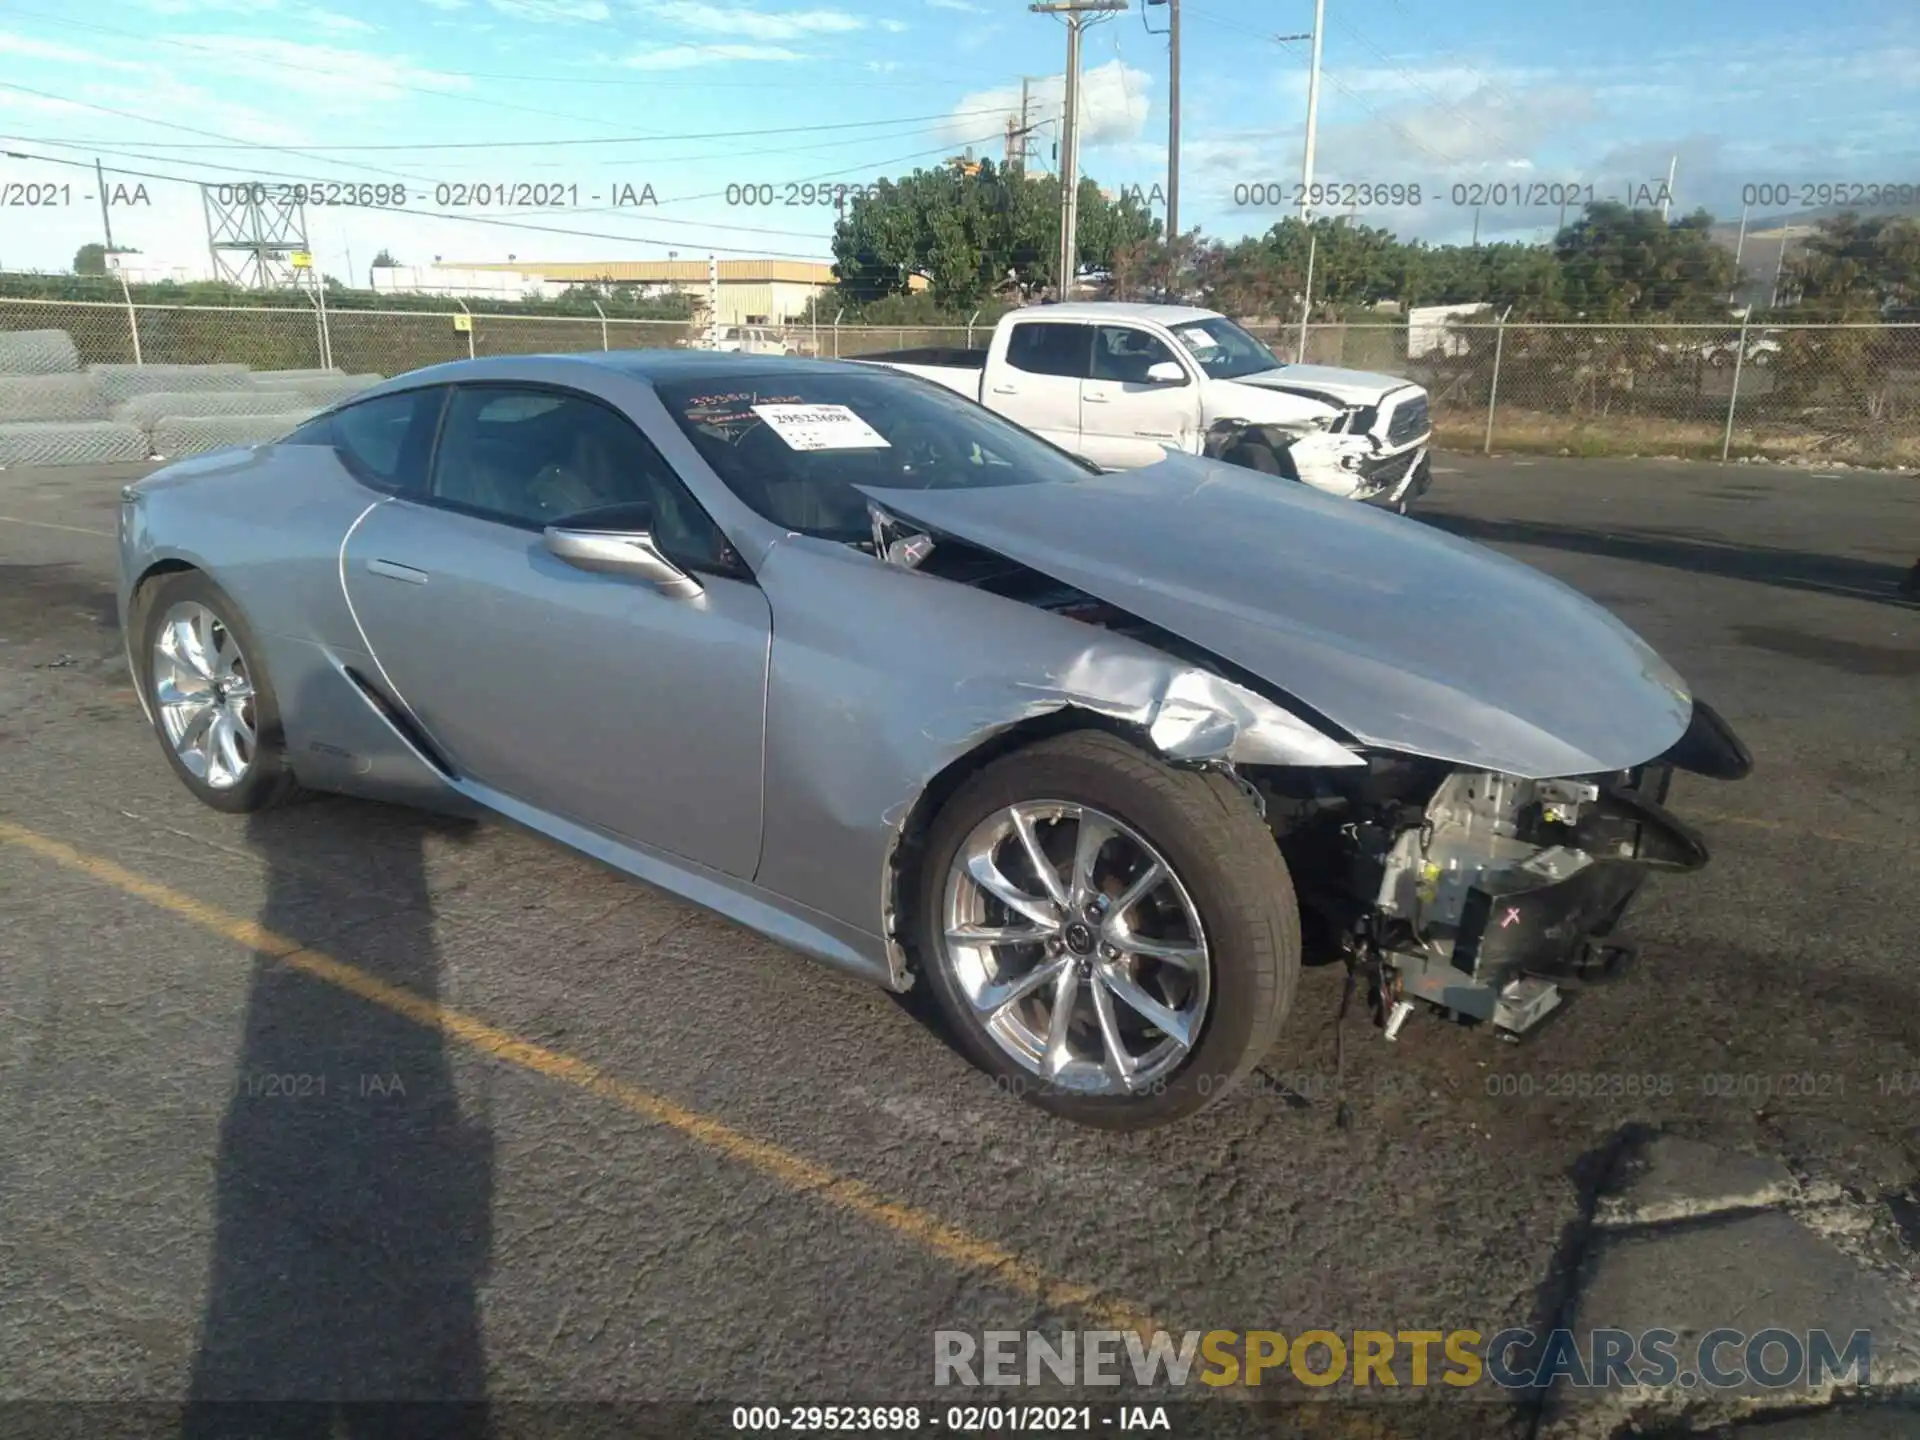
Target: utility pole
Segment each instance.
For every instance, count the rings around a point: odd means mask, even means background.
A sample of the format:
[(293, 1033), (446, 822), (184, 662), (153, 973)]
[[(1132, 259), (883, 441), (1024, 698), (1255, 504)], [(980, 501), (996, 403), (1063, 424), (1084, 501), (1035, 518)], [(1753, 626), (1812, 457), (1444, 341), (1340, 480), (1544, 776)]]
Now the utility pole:
[(1677, 168), (1677, 155), (1670, 158), (1670, 165), (1666, 184), (1661, 204), (1661, 216), (1663, 224), (1667, 223), (1673, 189)]
[(1304, 224), (1311, 221), (1311, 199), (1313, 183), (1320, 81), (1322, 64), (1325, 0), (1315, 0), (1315, 15), (1312, 33), (1311, 58), (1304, 156), (1301, 218)]
[(1068, 31), (1068, 41), (1061, 151), (1059, 170), (1062, 187), (1062, 216), (1057, 275), (1057, 295), (1063, 301), (1071, 298), (1077, 271), (1078, 115), (1081, 36), (1090, 15), (1126, 11), (1130, 0), (1044, 0), (1029, 6), (1032, 13), (1064, 15)]
[(1167, 237), (1170, 243), (1179, 235), (1180, 132), (1181, 120), (1181, 0), (1144, 0), (1148, 6), (1166, 4), (1169, 8), (1169, 110), (1168, 175), (1166, 198), (1167, 214)]
[(1737, 299), (1744, 280), (1742, 269), (1742, 258), (1747, 227), (1749, 206), (1743, 205), (1734, 261), (1735, 267), (1734, 288), (1729, 300), (1730, 305), (1737, 303)]
[(1022, 175), (1026, 172), (1031, 144), (1031, 134), (1036, 127), (1030, 121), (1032, 77), (1023, 76), (1021, 83), (1021, 102), (1018, 124), (1009, 116), (1007, 135), (1006, 167)]
[(104, 179), (104, 173), (100, 160), (96, 156), (96, 179), (105, 240), (106, 255), (115, 254), (115, 248), (110, 225), (108, 194)]

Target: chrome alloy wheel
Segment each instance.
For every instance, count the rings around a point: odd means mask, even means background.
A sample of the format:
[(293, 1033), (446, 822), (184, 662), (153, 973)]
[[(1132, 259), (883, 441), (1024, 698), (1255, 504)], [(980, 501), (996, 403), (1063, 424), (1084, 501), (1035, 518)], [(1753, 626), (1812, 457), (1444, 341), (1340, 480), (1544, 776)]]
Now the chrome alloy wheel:
[(945, 960), (960, 988), (1002, 1050), (1050, 1085), (1088, 1095), (1125, 1095), (1145, 1090), (1180, 1066), (1198, 1040), (1209, 1001), (1210, 961), (1198, 909), (1172, 867), (1138, 832), (1108, 814), (1073, 802), (1036, 800), (1001, 808), (976, 826), (956, 853), (945, 884), (943, 923)]
[(181, 601), (168, 610), (156, 634), (152, 656), (153, 697), (165, 736), (185, 769), (212, 789), (226, 790), (240, 783), (253, 765), (257, 745), (255, 695), (245, 658), (234, 635), (214, 611), (194, 601)]

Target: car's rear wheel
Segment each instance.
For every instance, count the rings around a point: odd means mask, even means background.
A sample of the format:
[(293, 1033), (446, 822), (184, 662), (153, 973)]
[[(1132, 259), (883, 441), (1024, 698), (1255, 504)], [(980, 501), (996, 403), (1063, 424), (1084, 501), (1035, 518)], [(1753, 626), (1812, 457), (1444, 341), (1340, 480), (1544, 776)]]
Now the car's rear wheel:
[(1270, 1048), (1291, 1003), (1300, 962), (1299, 917), (1289, 876), (1271, 836), (1245, 795), (1223, 775), (1174, 768), (1110, 733), (1085, 731), (1048, 740), (995, 761), (965, 782), (946, 803), (930, 831), (915, 909), (917, 953), (931, 991), (960, 1048), (1006, 1089), (1076, 1122), (1116, 1129), (1145, 1128), (1188, 1116), (1230, 1091)]
[(140, 632), (134, 650), (155, 730), (170, 764), (189, 790), (210, 807), (235, 813), (260, 810), (295, 798), (299, 791), (285, 762), (277, 703), (251, 633), (237, 607), (207, 576), (195, 570), (162, 575), (139, 595)]

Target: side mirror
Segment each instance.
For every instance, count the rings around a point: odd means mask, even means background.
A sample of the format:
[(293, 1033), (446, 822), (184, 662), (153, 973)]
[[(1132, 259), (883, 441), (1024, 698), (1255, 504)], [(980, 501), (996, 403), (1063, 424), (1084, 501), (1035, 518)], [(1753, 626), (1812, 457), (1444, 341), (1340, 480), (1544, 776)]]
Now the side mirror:
[(1188, 381), (1183, 369), (1177, 362), (1168, 360), (1154, 363), (1147, 369), (1146, 378), (1150, 384), (1181, 385)]
[(563, 523), (545, 528), (544, 545), (556, 557), (577, 568), (600, 573), (628, 576), (647, 582), (663, 595), (684, 600), (704, 593), (699, 581), (661, 553), (646, 530), (612, 530), (575, 528)]

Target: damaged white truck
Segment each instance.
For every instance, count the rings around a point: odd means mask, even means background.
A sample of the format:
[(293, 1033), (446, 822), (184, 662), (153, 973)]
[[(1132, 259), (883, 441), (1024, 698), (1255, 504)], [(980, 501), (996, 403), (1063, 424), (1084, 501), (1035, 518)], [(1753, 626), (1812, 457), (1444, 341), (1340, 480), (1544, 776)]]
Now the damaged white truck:
[(1002, 317), (987, 349), (928, 348), (857, 357), (937, 382), (1110, 471), (1156, 464), (1170, 452), (1201, 455), (1296, 480), (1326, 493), (1404, 512), (1431, 485), (1428, 393), (1416, 383), (1384, 374), (1282, 362), (1264, 343), (1230, 319), (1209, 310), (1175, 306), (1092, 302), (1030, 307)]

